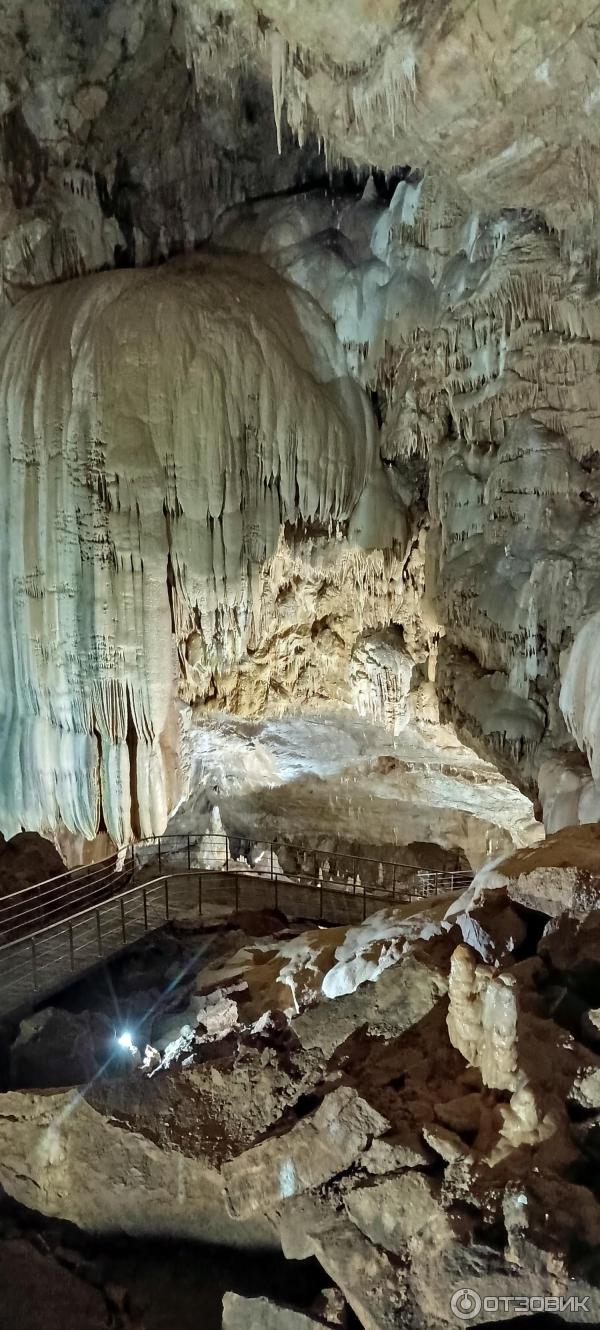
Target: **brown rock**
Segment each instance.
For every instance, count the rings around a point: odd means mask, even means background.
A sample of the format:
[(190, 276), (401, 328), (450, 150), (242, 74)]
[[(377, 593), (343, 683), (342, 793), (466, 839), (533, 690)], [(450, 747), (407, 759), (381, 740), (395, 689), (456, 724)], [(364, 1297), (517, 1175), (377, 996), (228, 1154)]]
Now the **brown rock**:
[(223, 1330), (322, 1330), (328, 1323), (308, 1313), (277, 1304), (265, 1297), (253, 1298), (246, 1298), (233, 1293), (225, 1293), (223, 1300), (223, 1317), (222, 1324)]
[(447, 1217), (438, 1199), (431, 1180), (419, 1174), (412, 1173), (386, 1179), (374, 1185), (355, 1187), (345, 1199), (347, 1214), (371, 1242), (387, 1251), (400, 1255), (426, 1235), (428, 1243), (440, 1245), (449, 1238), (451, 1231)]
[(340, 1087), (326, 1096), (316, 1113), (284, 1135), (270, 1138), (224, 1165), (223, 1173), (231, 1214), (243, 1218), (255, 1212), (270, 1213), (285, 1199), (316, 1187), (350, 1166), (364, 1150), (370, 1137), (380, 1135), (389, 1129), (389, 1123), (350, 1087)]
[(481, 1114), (481, 1096), (475, 1092), (435, 1105), (434, 1110), (436, 1118), (444, 1125), (458, 1133), (477, 1131), (479, 1127)]
[(507, 890), (509, 897), (523, 906), (553, 917), (568, 913), (584, 917), (592, 911), (600, 909), (600, 884), (593, 881), (575, 867), (559, 868), (539, 868), (508, 881)]
[(413, 1168), (426, 1166), (431, 1160), (430, 1152), (424, 1146), (415, 1132), (401, 1137), (388, 1137), (375, 1139), (361, 1160), (361, 1164), (369, 1173), (378, 1174), (392, 1173), (404, 1168)]

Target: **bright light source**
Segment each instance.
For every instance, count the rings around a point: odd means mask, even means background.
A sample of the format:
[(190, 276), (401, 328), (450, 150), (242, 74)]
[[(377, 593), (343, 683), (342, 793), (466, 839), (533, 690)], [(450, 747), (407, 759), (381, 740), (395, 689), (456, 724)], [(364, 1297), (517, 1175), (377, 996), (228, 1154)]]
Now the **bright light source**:
[(133, 1054), (137, 1053), (137, 1050), (133, 1042), (131, 1034), (126, 1031), (119, 1036), (118, 1041), (119, 1045)]

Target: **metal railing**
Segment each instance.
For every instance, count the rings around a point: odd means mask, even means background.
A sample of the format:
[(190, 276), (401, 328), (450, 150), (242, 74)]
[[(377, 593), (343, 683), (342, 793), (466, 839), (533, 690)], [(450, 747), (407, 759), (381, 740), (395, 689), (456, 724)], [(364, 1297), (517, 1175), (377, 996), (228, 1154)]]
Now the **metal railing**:
[[(245, 861), (242, 869), (239, 839), (210, 833), (197, 836), (185, 833), (138, 843), (90, 867), (75, 869), (0, 899), (0, 1012), (17, 1009), (67, 985), (74, 978), (173, 918), (203, 914), (207, 902), (221, 910), (269, 906), (330, 922), (358, 922), (379, 907), (451, 892), (471, 881), (472, 874), (461, 872), (433, 873), (388, 861), (316, 851), (285, 845), (244, 842)], [(303, 856), (298, 872), (282, 871), (279, 856)], [(342, 874), (334, 860), (353, 860), (353, 874)], [(315, 856), (311, 873), (305, 863), (308, 854)], [(205, 861), (199, 866), (192, 861), (198, 856)], [(205, 863), (211, 856), (223, 862)]]
[(473, 874), (461, 870), (429, 871), (401, 862), (354, 855), (338, 850), (309, 849), (285, 842), (260, 842), (218, 833), (173, 833), (136, 842), (91, 865), (78, 867), (0, 898), (0, 945), (67, 918), (86, 906), (103, 901), (120, 892), (127, 883), (133, 883), (158, 869), (157, 877), (176, 867), (181, 870), (204, 869), (211, 871), (239, 872), (241, 868), (256, 875), (318, 885), (322, 881), (338, 885), (367, 897), (385, 890), (392, 902), (451, 891), (469, 884)]

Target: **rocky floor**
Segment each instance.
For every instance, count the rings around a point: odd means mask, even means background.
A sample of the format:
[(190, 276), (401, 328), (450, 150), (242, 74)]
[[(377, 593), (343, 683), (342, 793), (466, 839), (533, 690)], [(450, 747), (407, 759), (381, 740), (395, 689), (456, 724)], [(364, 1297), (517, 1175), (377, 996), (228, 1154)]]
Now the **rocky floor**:
[[(347, 1324), (369, 1330), (518, 1322), (528, 1297), (541, 1322), (597, 1323), (600, 1316), (600, 892), (593, 870), (598, 843), (593, 827), (557, 836), (482, 875), (462, 898), (385, 910), (355, 928), (307, 928), (277, 915), (247, 914), (205, 927), (176, 925), (102, 977), (73, 991), (63, 1006), (12, 1033), (6, 1056), (6, 1091), (0, 1098), (0, 1181), (14, 1209), (3, 1219), (0, 1270), (10, 1268), (11, 1296), (16, 1296), (15, 1268), (51, 1290), (55, 1307), (71, 1285), (75, 1319), (55, 1322), (68, 1329), (86, 1325), (187, 1330), (192, 1305), (227, 1330), (295, 1330)], [(126, 1021), (129, 1045), (117, 1045)]]

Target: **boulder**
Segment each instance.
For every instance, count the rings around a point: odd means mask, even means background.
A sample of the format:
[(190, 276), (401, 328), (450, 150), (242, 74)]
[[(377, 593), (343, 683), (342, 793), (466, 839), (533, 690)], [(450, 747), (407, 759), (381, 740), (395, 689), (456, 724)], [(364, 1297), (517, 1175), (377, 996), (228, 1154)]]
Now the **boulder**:
[(429, 1178), (414, 1172), (387, 1178), (372, 1185), (354, 1187), (344, 1201), (348, 1215), (369, 1241), (391, 1253), (404, 1257), (409, 1247), (425, 1239), (429, 1244), (438, 1246), (449, 1240), (451, 1229), (446, 1215), (436, 1194), (436, 1188)]
[(567, 912), (585, 918), (591, 911), (600, 909), (600, 884), (575, 867), (558, 868), (538, 868), (515, 879), (508, 879), (507, 890), (509, 897), (516, 903), (551, 917), (558, 917)]
[(379, 1136), (389, 1130), (389, 1123), (350, 1087), (343, 1086), (328, 1094), (312, 1117), (302, 1121), (285, 1134), (269, 1138), (224, 1165), (223, 1172), (230, 1209), (234, 1216), (243, 1218), (257, 1212), (271, 1215), (283, 1200), (319, 1186), (347, 1168), (362, 1154), (371, 1138)]
[(318, 1317), (310, 1312), (296, 1310), (276, 1303), (265, 1297), (248, 1298), (232, 1293), (225, 1293), (223, 1300), (223, 1330), (324, 1330), (324, 1327), (343, 1325), (340, 1321), (326, 1321), (322, 1315)]
[(52, 843), (36, 833), (30, 832), (21, 832), (6, 842), (0, 834), (0, 896), (6, 895), (65, 872), (65, 866), (59, 853)]
[(63, 1009), (48, 1007), (23, 1020), (10, 1051), (10, 1084), (12, 1088), (55, 1088), (85, 1084), (92, 1079), (111, 1056), (117, 1054), (114, 1029), (109, 1020), (96, 1012), (73, 1013)]

